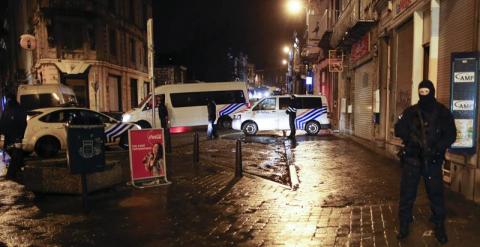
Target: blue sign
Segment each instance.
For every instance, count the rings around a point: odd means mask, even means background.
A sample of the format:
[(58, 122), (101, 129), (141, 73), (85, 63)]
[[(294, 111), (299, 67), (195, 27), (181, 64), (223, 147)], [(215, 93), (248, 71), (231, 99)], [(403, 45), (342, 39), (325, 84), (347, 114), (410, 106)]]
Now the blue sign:
[(455, 121), (457, 132), (456, 142), (451, 146), (450, 150), (457, 153), (474, 154), (476, 150), (477, 143), (476, 139), (477, 135), (477, 131), (478, 93), (477, 91), (479, 79), (479, 58), (477, 53), (452, 53), (451, 68), (451, 82), (450, 108)]

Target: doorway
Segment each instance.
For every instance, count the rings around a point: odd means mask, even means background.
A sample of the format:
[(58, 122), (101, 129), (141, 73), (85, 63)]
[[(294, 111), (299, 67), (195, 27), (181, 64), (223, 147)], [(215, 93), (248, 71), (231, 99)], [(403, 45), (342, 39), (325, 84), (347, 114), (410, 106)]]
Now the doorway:
[(121, 78), (117, 76), (108, 75), (108, 79), (107, 90), (109, 108), (111, 112), (121, 112), (122, 110), (122, 101), (121, 84), (120, 82)]

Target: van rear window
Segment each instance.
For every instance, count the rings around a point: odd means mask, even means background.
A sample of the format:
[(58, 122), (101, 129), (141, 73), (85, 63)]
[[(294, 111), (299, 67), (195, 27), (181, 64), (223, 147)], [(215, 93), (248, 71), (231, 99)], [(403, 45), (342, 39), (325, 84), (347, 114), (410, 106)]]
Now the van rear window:
[(200, 92), (178, 93), (174, 93), (170, 94), (172, 106), (175, 107), (181, 107), (202, 106), (207, 104), (207, 99), (213, 99), (217, 105), (224, 104), (242, 103), (246, 103), (245, 95), (242, 90), (231, 90), (229, 91), (222, 91)]
[(29, 110), (48, 107), (53, 107), (60, 106), (60, 102), (57, 95), (56, 99), (53, 94), (35, 94), (33, 95), (21, 95), (20, 98), (20, 103), (27, 111)]

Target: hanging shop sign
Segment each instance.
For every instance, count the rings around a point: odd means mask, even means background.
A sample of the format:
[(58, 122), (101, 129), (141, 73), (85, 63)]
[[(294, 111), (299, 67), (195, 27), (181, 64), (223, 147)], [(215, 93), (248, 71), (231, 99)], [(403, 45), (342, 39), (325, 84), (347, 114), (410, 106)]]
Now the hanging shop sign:
[(476, 152), (477, 141), (476, 140), (477, 133), (476, 128), (477, 124), (478, 96), (477, 90), (479, 79), (479, 58), (477, 53), (453, 53), (451, 62), (452, 66), (451, 71), (451, 91), (450, 108), (454, 117), (457, 130), (457, 136), (456, 141), (451, 147), (450, 151), (461, 153), (472, 154)]
[(143, 129), (139, 130), (129, 130), (129, 140), (130, 162), (132, 184), (137, 187), (144, 186), (155, 186), (169, 183), (167, 179), (165, 156), (165, 142), (163, 129)]
[(343, 71), (343, 51), (339, 50), (329, 50), (329, 59), (328, 57), (329, 72), (338, 73)]
[(414, 0), (397, 0), (396, 3), (396, 14), (398, 14), (402, 12), (410, 6)]

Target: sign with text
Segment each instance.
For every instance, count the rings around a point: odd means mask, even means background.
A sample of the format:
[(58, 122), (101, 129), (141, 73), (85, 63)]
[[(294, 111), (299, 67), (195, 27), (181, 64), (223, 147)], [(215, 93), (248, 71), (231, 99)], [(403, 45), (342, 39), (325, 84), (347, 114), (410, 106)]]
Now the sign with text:
[(450, 108), (454, 117), (457, 130), (457, 137), (456, 141), (451, 147), (450, 151), (462, 153), (471, 154), (476, 153), (476, 136), (478, 95), (477, 91), (479, 76), (478, 74), (479, 68), (478, 54), (474, 53), (453, 53), (451, 63), (451, 91)]
[(338, 73), (343, 71), (343, 51), (339, 50), (329, 50), (328, 64), (329, 68), (329, 72)]
[(166, 176), (165, 149), (164, 140), (164, 134), (163, 129), (142, 129), (140, 130), (129, 130), (129, 140), (130, 162), (132, 183), (135, 185), (142, 183), (152, 185), (157, 183), (150, 183), (155, 182), (164, 177), (167, 183)]
[(370, 36), (368, 32), (367, 34), (363, 36), (360, 40), (352, 45), (351, 54), (351, 59), (354, 63), (355, 62), (361, 58), (369, 54), (370, 50)]

